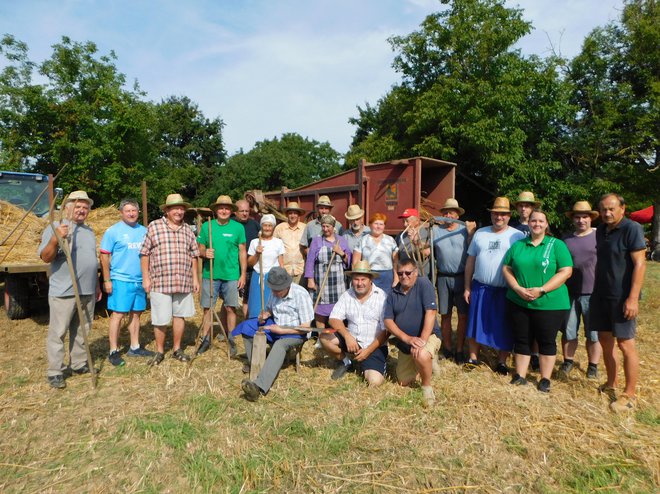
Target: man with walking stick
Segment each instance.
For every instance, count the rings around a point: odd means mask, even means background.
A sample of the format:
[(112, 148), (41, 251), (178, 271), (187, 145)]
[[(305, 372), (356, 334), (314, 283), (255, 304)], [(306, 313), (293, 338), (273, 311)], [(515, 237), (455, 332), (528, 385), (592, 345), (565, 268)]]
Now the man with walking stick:
[[(90, 372), (84, 331), (91, 327), (95, 304), (102, 297), (98, 279), (98, 266), (96, 252), (96, 241), (94, 233), (85, 223), (93, 202), (84, 191), (73, 191), (62, 205), (63, 211), (69, 211), (68, 218), (60, 222), (54, 222), (44, 230), (38, 253), (43, 261), (51, 264), (51, 275), (49, 279), (49, 303), (50, 311), (49, 326), (46, 346), (48, 361), (47, 380), (51, 387), (61, 389), (66, 387), (64, 376), (69, 370), (64, 365), (64, 337), (69, 331), (70, 372), (77, 374), (85, 374)], [(58, 236), (69, 245), (75, 278), (71, 276), (65, 253), (60, 247)], [(81, 321), (77, 310), (74, 284), (77, 284), (80, 301), (83, 308), (85, 321)]]
[[(213, 321), (215, 304), (218, 296), (222, 297), (223, 303), (220, 318), (222, 322), (222, 326), (229, 334), (230, 352), (232, 356), (236, 355), (236, 348), (231, 332), (236, 327), (236, 311), (240, 305), (239, 298), (239, 290), (244, 287), (246, 278), (247, 264), (246, 241), (245, 230), (241, 224), (230, 218), (231, 213), (237, 209), (229, 196), (220, 195), (215, 202), (208, 207), (214, 212), (216, 218), (210, 220), (204, 224), (197, 238), (200, 254), (204, 260), (202, 278), (201, 304), (204, 310), (203, 325), (203, 338), (197, 350), (198, 355), (207, 351), (210, 344), (210, 333)], [(216, 257), (215, 252), (222, 253)], [(213, 261), (213, 272), (210, 268)]]

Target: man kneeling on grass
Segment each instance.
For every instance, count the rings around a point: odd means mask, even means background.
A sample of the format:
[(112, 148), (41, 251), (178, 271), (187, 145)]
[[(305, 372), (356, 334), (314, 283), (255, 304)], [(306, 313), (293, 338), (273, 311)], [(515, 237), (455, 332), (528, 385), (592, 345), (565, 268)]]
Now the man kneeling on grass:
[[(361, 366), (367, 383), (371, 386), (377, 386), (383, 383), (388, 352), (387, 345), (387, 333), (384, 328), (383, 311), (386, 298), (385, 292), (373, 283), (373, 279), (379, 276), (378, 273), (371, 271), (368, 261), (359, 261), (353, 270), (346, 273), (351, 276), (351, 288), (342, 294), (329, 316), (329, 324), (337, 333), (324, 333), (320, 335), (320, 340), (324, 348), (329, 354), (342, 362), (332, 374), (332, 380), (338, 380), (354, 367), (353, 361)], [(346, 319), (348, 328), (344, 323)], [(352, 355), (352, 360), (348, 355)]]
[(387, 297), (384, 313), (384, 324), (389, 333), (396, 337), (395, 344), (399, 350), (396, 372), (399, 384), (406, 386), (413, 384), (418, 374), (421, 378), (423, 397), (425, 406), (431, 406), (436, 402), (431, 384), (433, 356), (437, 354), (440, 347), (440, 330), (436, 319), (437, 307), (433, 285), (426, 277), (419, 277), (417, 267), (413, 259), (406, 259), (399, 262), (397, 274), (400, 280)]
[[(272, 386), (284, 362), (289, 350), (303, 344), (305, 336), (309, 329), (301, 330), (293, 328), (310, 328), (314, 317), (314, 312), (311, 298), (306, 289), (296, 284), (292, 284), (292, 279), (285, 269), (278, 266), (271, 269), (266, 282), (271, 289), (271, 296), (267, 303), (267, 307), (259, 316), (258, 321), (266, 321), (265, 329), (267, 340), (272, 346), (263, 367), (255, 380), (251, 381), (246, 379), (242, 381), (241, 386), (248, 401), (257, 401), (261, 395), (265, 395)], [(233, 332), (234, 336), (242, 333), (248, 362), (251, 361), (253, 337), (256, 329), (256, 319), (248, 319), (237, 327)]]

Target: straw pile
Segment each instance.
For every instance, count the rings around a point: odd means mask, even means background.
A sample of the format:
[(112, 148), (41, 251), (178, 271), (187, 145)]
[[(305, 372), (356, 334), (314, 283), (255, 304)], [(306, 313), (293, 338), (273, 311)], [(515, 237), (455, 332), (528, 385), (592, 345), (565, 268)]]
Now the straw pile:
[[(39, 218), (30, 212), (16, 229), (16, 226), (25, 214), (25, 210), (7, 202), (0, 200), (0, 242), (5, 241), (0, 247), (0, 264), (42, 264), (37, 254), (37, 250), (41, 241), (41, 236), (48, 223), (48, 218)], [(91, 211), (86, 222), (95, 232), (98, 246), (105, 231), (113, 224), (120, 220), (120, 214), (115, 206), (94, 209)], [(56, 215), (57, 220), (60, 216), (59, 211)]]
[(0, 200), (0, 243), (0, 264), (15, 264), (36, 264), (41, 262), (36, 253), (41, 238), (41, 234), (47, 224), (47, 220), (30, 213), (25, 218), (21, 224), (16, 229), (17, 225), (26, 212), (25, 210), (5, 201)]

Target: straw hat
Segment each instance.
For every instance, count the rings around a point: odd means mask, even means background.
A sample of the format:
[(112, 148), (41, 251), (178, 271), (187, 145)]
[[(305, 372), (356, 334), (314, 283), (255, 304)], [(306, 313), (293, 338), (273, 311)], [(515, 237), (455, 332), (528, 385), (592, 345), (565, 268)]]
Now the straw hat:
[(326, 195), (321, 195), (316, 203), (316, 207), (321, 206), (333, 207), (329, 197)]
[(453, 209), (458, 211), (459, 216), (462, 216), (465, 212), (465, 210), (459, 206), (459, 204), (457, 200), (453, 198), (448, 198), (445, 202), (445, 203), (440, 209), (441, 212), (447, 210)]
[(216, 202), (209, 205), (209, 208), (215, 212), (215, 211), (218, 207), (222, 205), (230, 207), (232, 211), (236, 211), (236, 207), (233, 203), (231, 198), (227, 195), (221, 195), (217, 198)]
[(515, 207), (520, 203), (529, 203), (533, 204), (536, 209), (542, 204), (536, 200), (534, 194), (529, 191), (524, 191), (519, 194), (517, 199), (514, 203)]
[(350, 205), (347, 211), (344, 216), (349, 220), (353, 220), (358, 219), (364, 216), (364, 210), (361, 209), (359, 205), (355, 204), (351, 204), (353, 205)]
[(505, 197), (497, 197), (494, 201), (492, 209), (488, 209), (488, 211), (493, 212), (498, 212), (511, 213), (510, 204), (509, 199)]
[(77, 190), (70, 193), (62, 205), (63, 206), (69, 202), (82, 201), (87, 202), (90, 208), (93, 206), (94, 202), (90, 197), (89, 199), (87, 192), (82, 190)]
[(370, 268), (369, 262), (365, 260), (360, 260), (351, 271), (347, 271), (344, 273), (350, 276), (357, 275), (363, 275), (370, 276), (373, 280), (373, 278), (377, 278), (380, 276), (379, 273), (372, 271)]
[(406, 208), (402, 214), (397, 217), (400, 218), (407, 218), (413, 216), (418, 217), (420, 216), (418, 210), (414, 208)]
[(565, 213), (568, 218), (572, 218), (574, 214), (588, 214), (592, 220), (593, 220), (599, 216), (598, 212), (593, 210), (589, 202), (587, 201), (577, 201), (573, 206), (572, 210)]
[(286, 289), (290, 287), (292, 283), (292, 278), (287, 272), (284, 268), (277, 266), (271, 269), (268, 274), (266, 281), (267, 285), (272, 289), (270, 290), (278, 291)]
[(182, 206), (186, 209), (188, 209), (192, 206), (190, 204), (184, 201), (183, 197), (179, 194), (169, 194), (166, 199), (165, 203), (159, 206), (162, 211), (166, 211), (168, 207), (178, 206)]
[(304, 214), (306, 211), (302, 208), (301, 208), (297, 202), (293, 201), (288, 204), (289, 205), (283, 209), (285, 210), (283, 210), (285, 214), (289, 211), (296, 211), (300, 213), (300, 214)]

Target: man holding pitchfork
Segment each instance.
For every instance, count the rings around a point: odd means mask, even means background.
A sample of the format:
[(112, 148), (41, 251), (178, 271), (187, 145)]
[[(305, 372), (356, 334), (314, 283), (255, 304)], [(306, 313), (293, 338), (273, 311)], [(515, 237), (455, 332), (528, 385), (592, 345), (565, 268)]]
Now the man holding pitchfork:
[[(93, 202), (84, 191), (73, 191), (61, 206), (68, 217), (62, 221), (50, 224), (43, 233), (38, 253), (43, 261), (51, 264), (51, 275), (49, 279), (49, 301), (50, 313), (48, 334), (46, 344), (48, 361), (47, 380), (51, 387), (58, 389), (65, 388), (64, 374), (69, 371), (64, 365), (64, 337), (69, 331), (70, 370), (76, 374), (85, 374), (90, 372), (85, 345), (84, 325), (90, 329), (96, 301), (100, 300), (101, 294), (98, 277), (98, 265), (96, 251), (96, 241), (94, 233), (85, 223)], [(66, 255), (58, 243), (58, 236), (68, 243), (76, 279), (72, 279), (67, 263)], [(74, 287), (74, 283), (78, 283), (78, 290), (86, 321), (81, 322), (77, 311)]]

